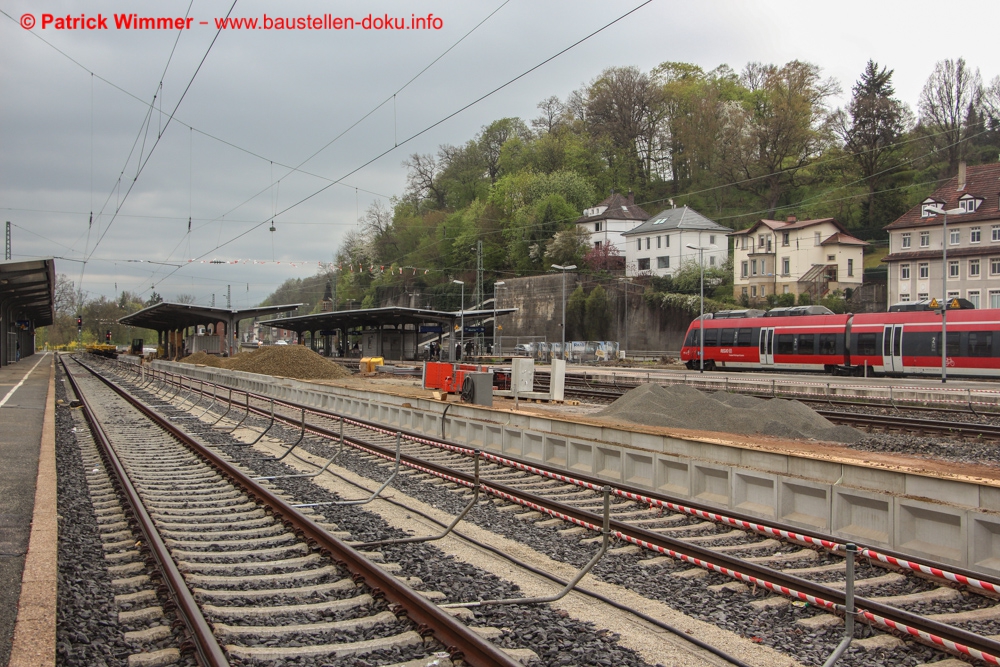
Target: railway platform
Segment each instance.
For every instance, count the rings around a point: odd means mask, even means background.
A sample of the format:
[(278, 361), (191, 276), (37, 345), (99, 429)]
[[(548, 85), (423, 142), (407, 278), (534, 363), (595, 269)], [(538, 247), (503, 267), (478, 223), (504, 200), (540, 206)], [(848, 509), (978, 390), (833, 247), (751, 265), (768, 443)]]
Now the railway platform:
[(31, 667), (54, 664), (55, 654), (57, 551), (56, 481), (55, 470), (55, 388), (53, 354), (37, 354), (0, 368), (0, 476), (0, 665)]

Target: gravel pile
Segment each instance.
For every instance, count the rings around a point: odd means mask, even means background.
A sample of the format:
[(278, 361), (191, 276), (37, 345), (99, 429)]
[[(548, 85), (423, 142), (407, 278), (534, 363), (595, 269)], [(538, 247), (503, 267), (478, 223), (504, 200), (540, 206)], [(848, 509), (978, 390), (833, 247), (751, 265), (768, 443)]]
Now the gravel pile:
[(812, 439), (855, 444), (865, 436), (851, 427), (835, 425), (800, 402), (780, 399), (763, 400), (743, 395), (720, 392), (708, 394), (684, 385), (665, 387), (655, 384), (644, 384), (630, 390), (605, 409), (597, 413), (598, 417), (647, 425), (752, 435), (761, 435), (792, 439)]
[(223, 358), (202, 352), (198, 352), (182, 359), (180, 363), (201, 364), (213, 367), (303, 380), (318, 379), (337, 379), (350, 376), (352, 374), (341, 366), (300, 345), (272, 346), (264, 347), (249, 353), (240, 354), (231, 358)]

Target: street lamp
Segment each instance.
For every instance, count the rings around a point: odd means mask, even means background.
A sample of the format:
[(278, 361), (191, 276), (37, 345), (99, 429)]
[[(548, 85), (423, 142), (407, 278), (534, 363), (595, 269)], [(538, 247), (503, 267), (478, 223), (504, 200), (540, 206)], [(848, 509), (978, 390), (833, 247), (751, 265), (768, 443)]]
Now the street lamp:
[(942, 263), (942, 300), (941, 304), (942, 322), (941, 355), (941, 382), (946, 384), (947, 376), (946, 368), (947, 354), (947, 331), (946, 316), (948, 303), (947, 296), (947, 285), (948, 271), (947, 256), (948, 234), (947, 227), (948, 215), (954, 215), (967, 212), (960, 208), (946, 210), (932, 206), (926, 206), (923, 210), (931, 214), (943, 216)]
[(502, 356), (502, 346), (498, 342), (498, 338), (497, 334), (498, 330), (497, 323), (497, 291), (499, 287), (506, 287), (505, 282), (501, 281), (494, 282), (494, 293), (493, 308), (494, 312), (493, 325), (493, 337), (494, 347), (498, 349), (494, 350), (494, 355), (498, 351)]
[(460, 355), (461, 356), (464, 351), (464, 282), (460, 280), (453, 280), (452, 283), (461, 285), (461, 309), (459, 354), (455, 356), (457, 362)]
[(718, 247), (714, 245), (702, 246), (695, 246), (687, 243), (687, 249), (697, 250), (699, 254), (700, 278), (700, 306), (699, 327), (700, 349), (699, 357), (700, 373), (704, 373), (704, 274), (704, 269), (703, 254), (704, 250), (714, 250)]
[(563, 303), (562, 316), (562, 345), (561, 347), (563, 359), (567, 360), (566, 349), (566, 293), (565, 294), (566, 286), (565, 280), (566, 271), (576, 269), (576, 265), (570, 265), (564, 266), (553, 264), (550, 267), (562, 271), (563, 278), (562, 283), (562, 299)]

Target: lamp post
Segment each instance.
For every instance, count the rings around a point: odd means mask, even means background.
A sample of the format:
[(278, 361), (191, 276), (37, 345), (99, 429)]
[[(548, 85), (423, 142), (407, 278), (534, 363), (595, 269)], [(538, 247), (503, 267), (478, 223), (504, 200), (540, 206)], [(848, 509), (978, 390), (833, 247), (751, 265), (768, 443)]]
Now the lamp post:
[(501, 281), (494, 282), (494, 293), (493, 308), (494, 312), (493, 325), (493, 340), (495, 349), (494, 354), (498, 351), (502, 356), (502, 346), (498, 342), (498, 338), (497, 334), (498, 330), (497, 323), (497, 291), (499, 287), (505, 287), (505, 282)]
[(687, 243), (687, 249), (697, 250), (699, 255), (700, 279), (700, 302), (699, 333), (700, 345), (699, 360), (700, 372), (703, 373), (705, 364), (704, 361), (704, 269), (703, 254), (704, 250), (714, 250), (718, 248), (714, 245), (702, 246), (695, 246)]
[(564, 266), (552, 264), (552, 268), (562, 271), (562, 303), (563, 307), (562, 312), (562, 340), (561, 347), (563, 360), (567, 359), (565, 344), (566, 342), (566, 284), (565, 280), (566, 271), (576, 269), (576, 265), (570, 265)]
[(459, 355), (455, 355), (458, 357), (464, 354), (464, 282), (460, 280), (453, 280), (452, 283), (461, 285), (461, 307), (460, 332)]
[(942, 324), (941, 351), (941, 382), (946, 384), (947, 378), (947, 308), (948, 304), (947, 291), (948, 266), (947, 261), (947, 246), (949, 241), (947, 227), (948, 215), (960, 214), (966, 212), (960, 208), (945, 210), (938, 207), (928, 206), (923, 209), (929, 213), (943, 216), (942, 263), (942, 300), (941, 304)]

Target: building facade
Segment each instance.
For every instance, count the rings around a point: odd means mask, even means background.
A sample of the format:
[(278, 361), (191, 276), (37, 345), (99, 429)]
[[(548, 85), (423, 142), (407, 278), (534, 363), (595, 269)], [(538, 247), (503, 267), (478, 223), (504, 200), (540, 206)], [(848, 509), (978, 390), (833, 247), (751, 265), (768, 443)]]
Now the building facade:
[(855, 289), (862, 284), (864, 248), (867, 243), (850, 235), (842, 225), (831, 218), (798, 221), (794, 216), (789, 216), (785, 221), (761, 220), (747, 229), (732, 233), (734, 248), (734, 296), (738, 299), (744, 295), (752, 301), (763, 299), (770, 295), (810, 293), (815, 300), (835, 290)]
[(688, 207), (665, 209), (622, 235), (625, 240), (625, 267), (627, 276), (648, 275), (669, 276), (676, 272), (686, 261), (698, 261), (700, 252), (687, 246), (705, 248), (702, 252), (705, 267), (722, 267), (728, 259), (728, 235), (732, 230), (709, 219)]
[[(888, 265), (888, 305), (931, 298), (966, 298), (978, 308), (1000, 308), (1000, 163), (967, 167), (961, 162), (958, 175), (933, 192), (930, 196), (886, 227), (889, 234), (889, 253), (882, 261)], [(946, 211), (959, 210), (947, 216), (947, 233), (944, 224), (944, 216), (929, 212), (931, 207)], [(947, 246), (947, 269), (943, 264)]]
[(649, 214), (634, 203), (634, 195), (631, 191), (625, 196), (612, 191), (610, 196), (595, 206), (583, 211), (583, 216), (575, 221), (576, 226), (590, 232), (590, 247), (601, 245), (614, 245), (623, 257), (626, 250), (622, 233), (632, 229), (649, 218)]

